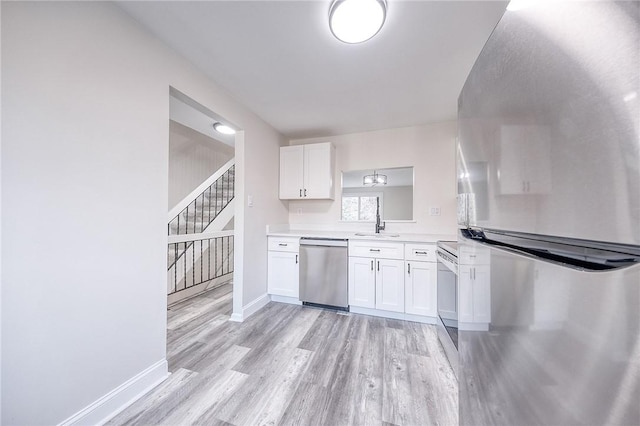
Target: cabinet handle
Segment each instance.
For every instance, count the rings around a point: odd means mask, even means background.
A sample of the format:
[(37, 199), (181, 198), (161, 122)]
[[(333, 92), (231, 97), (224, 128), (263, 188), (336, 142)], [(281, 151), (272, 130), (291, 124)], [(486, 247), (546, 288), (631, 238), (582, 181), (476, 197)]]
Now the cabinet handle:
[(302, 197), (302, 189), (300, 189), (299, 192), (299, 197)]
[(380, 252), (380, 249), (371, 249), (368, 251), (373, 252)]
[(527, 192), (530, 192), (530, 183), (531, 182), (527, 181)]
[(285, 243), (279, 243), (279, 246), (281, 246), (285, 247), (289, 244)]
[(307, 197), (307, 190), (305, 187), (304, 192), (304, 197)]
[(415, 251), (415, 254), (418, 255), (426, 255), (429, 254), (425, 251)]
[(295, 259), (295, 263), (298, 264), (298, 256), (296, 253)]
[(407, 266), (407, 273), (410, 274), (410, 263), (408, 263)]
[(469, 276), (470, 280), (473, 280), (473, 271), (472, 267), (469, 271)]
[(374, 262), (375, 261), (371, 260), (371, 271), (375, 270), (374, 269)]
[(377, 261), (377, 271), (380, 271), (380, 263), (381, 262)]

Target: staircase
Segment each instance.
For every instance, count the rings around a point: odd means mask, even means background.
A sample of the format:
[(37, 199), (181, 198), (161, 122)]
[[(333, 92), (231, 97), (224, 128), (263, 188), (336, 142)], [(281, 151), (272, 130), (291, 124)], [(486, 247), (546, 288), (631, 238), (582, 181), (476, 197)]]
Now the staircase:
[(221, 231), (233, 217), (233, 212), (235, 185), (235, 160), (232, 159), (204, 182), (169, 212), (168, 230), (169, 240), (167, 256), (168, 263), (168, 288), (169, 304), (205, 290), (211, 285), (221, 281), (230, 279), (233, 272), (233, 231)]
[[(184, 199), (191, 201), (183, 208), (179, 212), (174, 218), (169, 221), (168, 228), (168, 235), (180, 235), (204, 232), (207, 228), (225, 208), (234, 197), (235, 181), (235, 165), (234, 163), (224, 171), (220, 177), (193, 198), (191, 194)], [(182, 207), (183, 202), (176, 207)], [(171, 211), (175, 212), (176, 208)]]

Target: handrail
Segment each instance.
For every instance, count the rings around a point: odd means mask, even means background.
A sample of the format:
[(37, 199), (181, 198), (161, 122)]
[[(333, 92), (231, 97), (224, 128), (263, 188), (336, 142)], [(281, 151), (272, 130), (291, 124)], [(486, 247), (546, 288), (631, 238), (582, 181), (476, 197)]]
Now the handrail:
[(171, 238), (168, 247), (168, 272), (167, 294), (172, 295), (210, 281), (234, 273), (234, 238), (233, 231), (223, 231), (221, 232), (207, 232), (196, 234), (182, 235)]
[(170, 222), (192, 203), (191, 202), (201, 194), (215, 182), (235, 164), (235, 157), (228, 161), (225, 165), (222, 166), (213, 174), (202, 183), (184, 198), (174, 207), (168, 212), (168, 222)]
[(188, 242), (221, 237), (230, 236), (234, 236), (234, 230), (230, 230), (226, 231), (212, 232), (208, 232), (193, 234), (186, 234), (174, 235), (168, 236), (168, 244), (172, 244)]

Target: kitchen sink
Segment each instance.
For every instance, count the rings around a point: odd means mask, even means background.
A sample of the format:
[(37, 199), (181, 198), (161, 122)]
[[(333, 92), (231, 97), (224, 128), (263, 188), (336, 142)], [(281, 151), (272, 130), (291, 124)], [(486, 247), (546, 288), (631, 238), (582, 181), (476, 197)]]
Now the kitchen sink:
[(383, 233), (385, 234), (379, 233), (355, 233), (356, 236), (376, 237), (378, 238), (389, 237), (399, 237), (399, 234), (395, 234)]

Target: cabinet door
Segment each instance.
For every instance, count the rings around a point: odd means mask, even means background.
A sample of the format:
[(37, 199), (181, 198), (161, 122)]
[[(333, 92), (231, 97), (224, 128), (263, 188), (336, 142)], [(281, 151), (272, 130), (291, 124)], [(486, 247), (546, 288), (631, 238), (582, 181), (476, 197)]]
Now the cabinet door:
[(299, 298), (299, 292), (298, 253), (282, 252), (268, 251), (268, 294)]
[(303, 192), (303, 183), (304, 175), (303, 171), (304, 157), (304, 146), (280, 147), (280, 168), (279, 195), (280, 199), (301, 199)]
[(490, 291), (490, 279), (489, 266), (482, 265), (480, 266), (473, 267), (472, 293), (473, 303), (473, 321), (476, 323), (491, 323)]
[(512, 125), (501, 127), (500, 138), (500, 167), (498, 179), (501, 194), (522, 194), (526, 192), (526, 179), (524, 170), (523, 147), (527, 142), (527, 137), (526, 130), (523, 126)]
[(460, 322), (473, 323), (473, 290), (472, 279), (473, 267), (468, 265), (459, 265), (458, 286), (458, 319)]
[(349, 257), (349, 272), (348, 276), (349, 300), (349, 305), (354, 306), (370, 308), (375, 308), (375, 273), (374, 269), (375, 259), (369, 258)]
[(527, 126), (527, 139), (524, 151), (525, 159), (524, 165), (526, 180), (526, 192), (532, 194), (546, 194), (551, 192), (551, 179), (552, 175), (551, 162), (551, 148), (549, 129), (545, 126)]
[(376, 259), (376, 298), (375, 309), (397, 312), (404, 312), (404, 305), (405, 301), (404, 294), (404, 261), (400, 260)]
[(437, 266), (435, 262), (417, 262), (406, 262), (405, 291), (405, 313), (434, 317), (437, 317)]
[(304, 145), (304, 183), (303, 198), (312, 199), (334, 199), (333, 190), (333, 172), (332, 161), (333, 163), (332, 146), (330, 143), (321, 143), (317, 144)]

